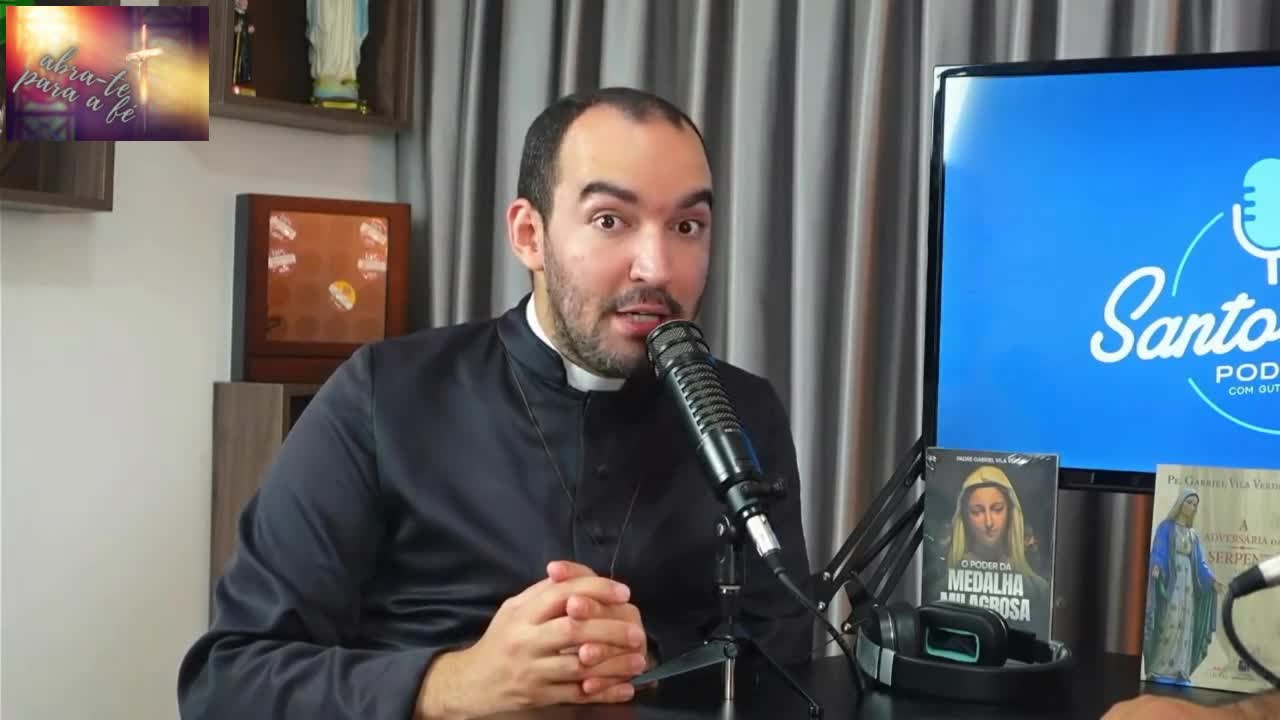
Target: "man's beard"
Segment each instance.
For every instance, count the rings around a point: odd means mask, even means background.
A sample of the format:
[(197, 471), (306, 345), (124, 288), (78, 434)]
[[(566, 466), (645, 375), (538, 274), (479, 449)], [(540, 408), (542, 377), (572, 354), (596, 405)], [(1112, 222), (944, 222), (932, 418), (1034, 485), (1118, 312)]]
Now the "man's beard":
[[(609, 351), (605, 345), (610, 318), (617, 309), (636, 304), (661, 304), (669, 315), (682, 316), (682, 306), (664, 290), (648, 287), (638, 287), (606, 303), (600, 314), (592, 320), (585, 317), (588, 306), (587, 300), (569, 278), (557, 261), (549, 241), (545, 245), (545, 278), (555, 336), (569, 360), (595, 374), (606, 377), (624, 378), (650, 370), (645, 349), (624, 353)], [(588, 327), (577, 326), (574, 322), (591, 323)]]

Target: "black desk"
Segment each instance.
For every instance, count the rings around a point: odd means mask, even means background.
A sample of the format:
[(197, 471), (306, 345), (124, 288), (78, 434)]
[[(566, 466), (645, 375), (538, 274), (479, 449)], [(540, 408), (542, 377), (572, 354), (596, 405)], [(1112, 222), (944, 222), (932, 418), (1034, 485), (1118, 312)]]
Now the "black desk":
[[(850, 669), (844, 657), (825, 657), (793, 670), (798, 680), (823, 708), (823, 720), (862, 718), (869, 720), (914, 720), (1041, 717), (1065, 720), (1098, 719), (1115, 703), (1142, 694), (1170, 695), (1210, 706), (1240, 700), (1244, 695), (1138, 682), (1138, 657), (1108, 654), (1092, 660), (1081, 659), (1076, 670), (1077, 693), (1074, 707), (1040, 715), (982, 705), (965, 705), (891, 695), (872, 689), (859, 705), (849, 675)], [(736, 699), (727, 704), (722, 698), (721, 668), (717, 667), (662, 682), (661, 686), (643, 691), (626, 705), (569, 706), (500, 715), (505, 720), (743, 720), (803, 720), (808, 717), (807, 706), (800, 697), (770, 673), (758, 673), (753, 683), (746, 667), (740, 665)]]

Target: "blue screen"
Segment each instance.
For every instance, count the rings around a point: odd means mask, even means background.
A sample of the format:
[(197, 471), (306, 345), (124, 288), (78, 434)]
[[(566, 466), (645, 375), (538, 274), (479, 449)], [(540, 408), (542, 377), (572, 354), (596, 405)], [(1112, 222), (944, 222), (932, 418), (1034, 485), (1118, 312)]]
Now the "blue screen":
[(1059, 453), (1062, 467), (1154, 473), (1158, 462), (1261, 468), (1280, 468), (1280, 282), (1280, 66), (1090, 74), (950, 78), (945, 81), (936, 443), (940, 446)]

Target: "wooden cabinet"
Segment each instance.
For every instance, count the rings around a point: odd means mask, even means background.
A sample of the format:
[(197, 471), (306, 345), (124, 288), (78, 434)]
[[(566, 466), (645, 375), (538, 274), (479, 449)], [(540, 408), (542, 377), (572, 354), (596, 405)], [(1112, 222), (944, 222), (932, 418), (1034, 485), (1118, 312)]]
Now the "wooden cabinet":
[(338, 133), (381, 133), (409, 129), (412, 125), (416, 47), (421, 0), (369, 0), (369, 31), (362, 45), (357, 74), (361, 97), (368, 101), (368, 114), (355, 110), (316, 107), (309, 103), (312, 85), (307, 34), (307, 0), (250, 0), (248, 11), (253, 29), (251, 59), (254, 95), (239, 94), (233, 89), (235, 45), (233, 0), (160, 0), (161, 5), (205, 5), (209, 6), (210, 57), (210, 111), (211, 115)]
[[(219, 382), (214, 385), (213, 410), (212, 495), (210, 577), (210, 594), (223, 573), (236, 547), (236, 534), (241, 511), (256, 492), (289, 431), (320, 386), (316, 385), (235, 382)], [(214, 610), (210, 602), (210, 620)]]

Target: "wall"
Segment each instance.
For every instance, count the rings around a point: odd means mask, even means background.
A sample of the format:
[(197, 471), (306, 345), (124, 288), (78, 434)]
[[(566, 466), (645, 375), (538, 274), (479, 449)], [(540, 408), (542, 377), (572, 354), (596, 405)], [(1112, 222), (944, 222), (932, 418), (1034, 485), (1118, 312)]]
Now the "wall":
[(0, 367), (0, 423), (4, 427), (0, 496), (0, 595), (4, 647), (0, 655), (0, 717), (27, 720), (91, 716), (98, 720), (130, 720), (176, 717), (176, 669), (182, 653), (207, 623), (212, 383), (229, 375), (233, 195), (252, 192), (395, 200), (394, 139), (338, 136), (214, 118), (208, 143), (133, 143), (117, 145), (115, 208), (111, 213), (56, 215), (0, 211)]
[[(3, 670), (4, 620), (4, 588), (3, 539), (4, 533), (3, 514), (3, 469), (4, 465), (3, 412), (0, 410), (0, 720), (4, 718), (3, 705)], [(3, 368), (3, 332), (0, 330), (0, 368)], [(3, 325), (3, 293), (0, 291), (0, 329)], [(0, 243), (0, 280), (3, 274), (3, 258), (2, 243)], [(0, 408), (3, 408), (3, 382), (0, 376)], [(0, 218), (0, 233), (3, 228), (3, 218)]]

